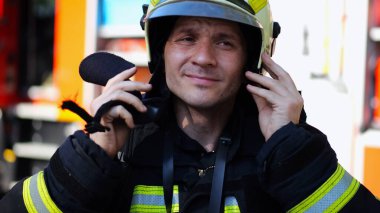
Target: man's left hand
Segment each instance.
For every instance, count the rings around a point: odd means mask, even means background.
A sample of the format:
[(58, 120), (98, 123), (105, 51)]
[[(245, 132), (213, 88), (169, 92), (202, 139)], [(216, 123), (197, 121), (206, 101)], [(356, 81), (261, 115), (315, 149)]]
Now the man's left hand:
[(245, 74), (248, 80), (256, 84), (248, 84), (247, 89), (251, 94), (257, 105), (259, 113), (259, 124), (266, 141), (272, 136), (272, 134), (282, 127), (290, 122), (298, 124), (300, 119), (300, 115), (303, 107), (303, 99), (289, 74), (281, 67), (272, 60), (265, 52), (262, 56), (263, 68), (268, 72), (271, 77), (262, 75), (248, 71)]

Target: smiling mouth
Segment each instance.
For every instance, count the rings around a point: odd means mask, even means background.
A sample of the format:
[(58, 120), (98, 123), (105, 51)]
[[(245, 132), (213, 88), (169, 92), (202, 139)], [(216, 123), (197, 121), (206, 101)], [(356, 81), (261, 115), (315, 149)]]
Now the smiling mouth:
[(218, 81), (217, 79), (203, 76), (191, 75), (185, 75), (186, 77), (190, 79), (190, 81), (197, 85), (206, 86), (213, 84)]
[(201, 76), (188, 74), (189, 75), (184, 75), (189, 78), (202, 80), (207, 81), (218, 81), (217, 79), (205, 76)]

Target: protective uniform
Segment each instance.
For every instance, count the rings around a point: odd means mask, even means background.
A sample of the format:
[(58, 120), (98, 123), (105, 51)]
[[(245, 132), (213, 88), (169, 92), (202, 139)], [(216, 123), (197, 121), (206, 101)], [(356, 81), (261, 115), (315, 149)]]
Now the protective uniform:
[[(370, 192), (339, 165), (325, 135), (305, 122), (306, 117), (303, 113), (299, 125), (289, 123), (275, 132), (266, 143), (260, 131), (257, 108), (251, 96), (243, 88), (239, 91), (233, 114), (220, 137), (216, 152), (207, 153), (198, 142), (188, 137), (176, 124), (173, 110), (170, 104), (170, 93), (167, 89), (162, 70), (162, 48), (177, 16), (198, 16), (225, 19), (239, 23), (249, 45), (248, 50), (257, 58), (246, 65), (259, 71), (260, 65), (259, 55), (264, 51), (271, 53), (274, 36), (269, 4), (266, 0), (254, 0), (246, 2), (237, 0), (208, 0), (204, 1), (152, 0), (144, 19), (150, 58), (150, 70), (154, 73), (151, 82), (154, 88), (145, 96), (165, 98), (168, 103), (159, 121), (139, 126), (132, 131), (129, 141), (118, 159), (112, 159), (82, 131), (78, 131), (68, 138), (53, 156), (46, 170), (21, 181), (0, 201), (1, 212), (179, 212), (219, 212), (218, 208), (225, 212), (323, 212), (380, 212), (380, 203)], [(215, 202), (220, 205), (211, 205)]]

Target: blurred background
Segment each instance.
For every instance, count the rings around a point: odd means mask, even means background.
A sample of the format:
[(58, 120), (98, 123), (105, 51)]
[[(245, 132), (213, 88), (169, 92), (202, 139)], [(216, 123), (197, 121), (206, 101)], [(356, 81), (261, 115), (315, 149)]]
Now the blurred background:
[[(96, 51), (105, 51), (115, 53), (134, 63), (139, 67), (135, 80), (148, 81), (149, 75), (144, 35), (139, 23), (142, 15), (142, 6), (150, 0), (0, 0), (0, 194), (5, 193), (15, 182), (44, 168), (51, 156), (68, 135), (83, 127), (83, 122), (75, 114), (59, 109), (63, 100), (72, 99), (87, 109), (90, 102), (100, 91), (100, 87), (82, 82), (77, 68), (84, 57)], [(274, 20), (280, 23), (282, 29), (276, 43), (276, 48), (273, 59), (292, 75), (305, 100), (305, 109), (308, 115), (308, 122), (321, 130), (326, 134), (342, 166), (380, 198), (380, 154), (380, 68), (379, 64), (380, 48), (380, 0), (270, 0)]]

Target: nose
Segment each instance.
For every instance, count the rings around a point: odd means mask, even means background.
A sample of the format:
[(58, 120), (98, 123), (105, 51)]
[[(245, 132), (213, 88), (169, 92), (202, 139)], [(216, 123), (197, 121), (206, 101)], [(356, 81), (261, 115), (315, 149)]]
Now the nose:
[(195, 49), (193, 57), (193, 63), (203, 67), (211, 66), (215, 66), (217, 61), (216, 58), (215, 51), (214, 51), (212, 43), (209, 41), (204, 41), (198, 43), (196, 48)]

